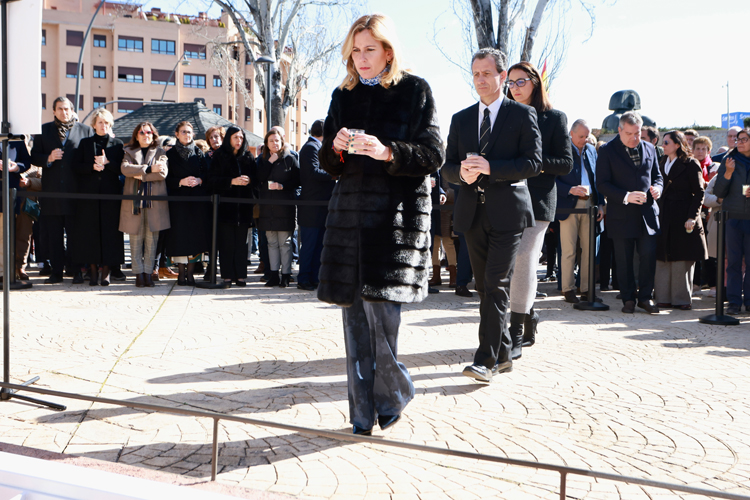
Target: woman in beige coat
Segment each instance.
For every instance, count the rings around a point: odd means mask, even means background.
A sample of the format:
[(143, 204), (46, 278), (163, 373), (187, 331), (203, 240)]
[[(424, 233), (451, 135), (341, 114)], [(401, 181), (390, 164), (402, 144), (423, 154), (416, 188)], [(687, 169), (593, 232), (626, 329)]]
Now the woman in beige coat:
[[(154, 287), (151, 275), (154, 263), (158, 232), (171, 227), (167, 201), (135, 200), (122, 200), (119, 230), (129, 234), (132, 266), (132, 271), (136, 278), (136, 287)], [(166, 152), (158, 145), (158, 132), (151, 122), (142, 122), (134, 129), (130, 143), (125, 147), (121, 170), (125, 178), (124, 195), (167, 196), (165, 179), (168, 173)]]

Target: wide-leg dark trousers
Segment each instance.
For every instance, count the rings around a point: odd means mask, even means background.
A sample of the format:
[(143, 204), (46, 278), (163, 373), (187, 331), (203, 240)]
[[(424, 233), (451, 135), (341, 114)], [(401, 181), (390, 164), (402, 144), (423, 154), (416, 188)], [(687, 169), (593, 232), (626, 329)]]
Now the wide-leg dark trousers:
[(399, 415), (414, 397), (415, 391), (411, 378), (405, 366), (397, 360), (397, 345), (400, 320), (401, 304), (392, 302), (374, 302), (364, 301), (358, 293), (351, 306), (342, 308), (345, 341), (350, 423), (364, 429), (372, 428), (378, 415)]
[(232, 224), (220, 223), (218, 228), (217, 245), (219, 253), (219, 263), (222, 280), (246, 280), (247, 276), (247, 255), (248, 245), (247, 241), (249, 224)]

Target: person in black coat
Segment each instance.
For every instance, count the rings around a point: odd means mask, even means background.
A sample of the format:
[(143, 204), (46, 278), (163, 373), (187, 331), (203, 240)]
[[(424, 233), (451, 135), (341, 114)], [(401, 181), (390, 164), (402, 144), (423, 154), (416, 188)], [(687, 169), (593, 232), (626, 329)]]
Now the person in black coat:
[[(660, 312), (652, 298), (656, 263), (656, 236), (660, 233), (658, 200), (663, 188), (663, 179), (658, 166), (656, 150), (651, 143), (641, 140), (642, 117), (634, 112), (627, 112), (620, 117), (619, 134), (599, 149), (596, 166), (598, 191), (607, 197), (607, 231), (614, 244), (618, 280), (625, 313), (634, 313), (636, 304), (651, 314)], [(639, 254), (639, 270), (637, 291), (634, 271), (634, 251)]]
[(502, 92), (507, 75), (505, 55), (497, 49), (485, 48), (475, 53), (472, 59), (472, 71), (475, 89), (480, 98), (479, 102), (455, 114), (452, 119), (442, 174), (450, 182), (462, 184), (454, 214), (454, 229), (465, 234), (480, 301), (479, 346), (475, 352), (473, 363), (464, 368), (463, 375), (484, 382), (490, 382), (494, 375), (509, 372), (513, 369), (511, 336), (506, 324), (510, 283), (524, 231), (535, 226), (535, 216), (526, 180), (539, 174), (542, 168), (542, 142), (535, 109), (505, 97)]
[[(25, 172), (32, 166), (30, 156), (26, 144), (22, 141), (14, 141), (8, 143), (8, 153), (4, 152), (0, 144), (0, 233), (2, 230), (3, 205), (2, 200), (3, 187), (2, 180), (2, 169), (8, 167), (9, 189), (19, 189), (21, 186), (21, 174)], [(2, 243), (2, 235), (0, 235), (0, 283), (1, 285), (4, 277), (4, 246)], [(13, 217), (10, 218), (10, 223), (15, 224), (16, 220), (15, 215), (19, 213), (24, 198), (17, 198), (13, 210)], [(16, 261), (18, 261), (18, 256), (16, 255)]]
[[(325, 232), (325, 224), (328, 213), (328, 206), (305, 206), (298, 212), (298, 219), (301, 242), (297, 288), (305, 290), (313, 290), (317, 288), (320, 265), (320, 260)], [(300, 150), (300, 166), (301, 200), (310, 201), (329, 201), (336, 183), (335, 179), (320, 167), (319, 152), (323, 135), (323, 120), (315, 120), (310, 129), (310, 137)]]
[[(268, 201), (284, 200), (289, 201), (295, 200), (296, 192), (300, 185), (300, 170), (298, 161), (289, 151), (280, 132), (272, 128), (265, 136), (263, 154), (257, 159), (257, 176), (261, 200)], [(268, 246), (270, 274), (265, 286), (274, 286), (287, 287), (291, 280), (292, 255), (291, 240), (296, 224), (296, 205), (279, 205), (262, 203), (259, 210), (258, 229), (265, 232)], [(280, 266), (282, 275), (278, 278)]]
[(557, 201), (556, 176), (568, 174), (573, 167), (572, 151), (565, 113), (554, 109), (548, 98), (544, 83), (537, 68), (528, 62), (521, 62), (509, 67), (507, 98), (535, 108), (542, 141), (542, 169), (539, 175), (528, 178), (527, 183), (534, 213), (535, 225), (524, 230), (517, 256), (510, 288), (510, 333), (513, 344), (512, 355), (514, 359), (521, 357), (521, 345), (530, 346), (534, 344), (539, 315), (533, 310), (537, 289), (537, 274), (538, 260), (544, 241), (544, 237), (550, 222), (554, 220)]
[[(73, 261), (90, 264), (90, 286), (96, 286), (98, 282), (98, 268), (102, 265), (101, 286), (108, 286), (110, 282), (110, 270), (124, 263), (124, 241), (123, 234), (119, 229), (121, 200), (77, 199), (74, 221), (76, 236), (69, 244)], [(120, 178), (123, 155), (123, 142), (111, 136), (111, 130), (114, 122), (112, 114), (101, 106), (94, 112), (91, 123), (96, 135), (82, 139), (77, 149), (74, 167), (77, 177), (77, 188), (79, 193), (90, 194), (122, 194), (122, 185)]]
[[(41, 134), (35, 136), (31, 155), (33, 164), (43, 168), (42, 183), (42, 192), (53, 192), (76, 193), (76, 175), (73, 167), (76, 160), (76, 151), (82, 139), (94, 135), (93, 128), (78, 122), (74, 115), (72, 102), (65, 97), (57, 97), (53, 103), (54, 121), (43, 125)], [(52, 284), (62, 282), (64, 265), (75, 267), (76, 271), (73, 283), (82, 283), (83, 279), (79, 263), (72, 264), (66, 257), (65, 244), (65, 236), (70, 246), (75, 235), (73, 218), (75, 213), (75, 200), (63, 198), (46, 198), (41, 203), (40, 231), (46, 234), (40, 238), (46, 240), (49, 246), (48, 251), (52, 273), (45, 283)]]
[[(195, 263), (200, 261), (202, 253), (209, 250), (209, 206), (206, 202), (194, 201), (180, 202), (170, 201), (170, 229), (167, 233), (166, 252), (178, 266), (178, 286), (195, 286), (193, 274)], [(166, 154), (170, 168), (166, 183), (169, 196), (206, 196), (208, 192), (204, 184), (208, 174), (207, 158), (193, 140), (193, 128), (189, 121), (181, 121), (174, 130), (178, 141)]]
[[(209, 174), (210, 185), (213, 193), (232, 198), (252, 198), (252, 185), (255, 173), (255, 161), (252, 154), (247, 149), (247, 139), (243, 130), (235, 126), (230, 126), (227, 131), (221, 147), (213, 153)], [(225, 283), (235, 282), (238, 287), (246, 286), (247, 270), (248, 230), (252, 224), (253, 205), (248, 203), (222, 202), (219, 206), (218, 218), (217, 243), (221, 276)]]

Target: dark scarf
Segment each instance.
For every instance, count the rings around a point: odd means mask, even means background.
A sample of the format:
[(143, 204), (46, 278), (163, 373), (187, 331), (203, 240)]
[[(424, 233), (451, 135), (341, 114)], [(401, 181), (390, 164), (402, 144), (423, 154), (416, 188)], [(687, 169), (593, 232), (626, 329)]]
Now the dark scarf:
[[(134, 186), (134, 190), (133, 195), (144, 196), (152, 196), (152, 183), (147, 181), (141, 181), (136, 179)], [(140, 215), (141, 209), (148, 208), (152, 208), (152, 200), (147, 200), (137, 199), (133, 201), (133, 215)], [(147, 150), (143, 153), (144, 161), (149, 148), (144, 148)], [(155, 155), (148, 164), (149, 168), (154, 161)]]
[(177, 151), (180, 157), (184, 160), (188, 160), (190, 156), (195, 155), (195, 142), (191, 141), (188, 145), (184, 145), (179, 141), (177, 141), (174, 147)]
[(59, 137), (61, 142), (64, 143), (67, 137), (69, 131), (75, 124), (77, 120), (73, 118), (69, 121), (64, 123), (59, 120), (55, 116), (54, 121), (57, 128)]
[(750, 172), (750, 157), (748, 157), (738, 152), (732, 156), (735, 158), (736, 163), (742, 164), (746, 171)]

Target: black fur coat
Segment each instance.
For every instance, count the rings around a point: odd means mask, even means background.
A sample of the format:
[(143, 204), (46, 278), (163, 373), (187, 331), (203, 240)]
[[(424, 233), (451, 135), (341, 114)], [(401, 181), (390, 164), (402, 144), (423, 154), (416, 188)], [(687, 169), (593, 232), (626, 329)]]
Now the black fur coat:
[[(427, 294), (431, 204), (429, 175), (442, 167), (445, 154), (438, 127), (435, 105), (429, 86), (423, 79), (407, 74), (399, 83), (387, 89), (380, 85), (369, 86), (359, 83), (351, 90), (335, 89), (324, 128), (324, 139), (319, 155), (321, 165), (330, 175), (340, 177), (330, 199), (321, 263), (318, 299), (343, 306), (352, 305), (358, 287), (364, 300), (408, 303), (421, 301)], [(343, 161), (332, 149), (333, 140), (342, 127), (365, 130), (393, 150), (393, 162), (376, 161), (368, 156), (343, 153)]]

